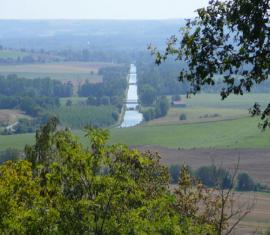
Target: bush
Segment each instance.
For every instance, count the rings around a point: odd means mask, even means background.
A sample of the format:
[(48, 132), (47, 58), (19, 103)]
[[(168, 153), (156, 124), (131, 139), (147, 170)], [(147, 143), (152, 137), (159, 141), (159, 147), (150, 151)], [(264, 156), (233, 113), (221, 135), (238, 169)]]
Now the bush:
[(113, 119), (116, 121), (118, 120), (119, 116), (119, 114), (115, 111), (113, 111), (112, 114)]
[(155, 115), (156, 113), (155, 117), (157, 118), (166, 116), (170, 107), (170, 104), (166, 96), (161, 96), (163, 97), (158, 98), (155, 106)]
[(66, 106), (70, 107), (71, 105), (72, 107), (72, 100), (68, 99), (66, 102)]
[(100, 100), (100, 105), (110, 105), (110, 97), (106, 96), (102, 96)]
[[(172, 185), (173, 184), (177, 184), (180, 176), (180, 174), (183, 168), (183, 166), (177, 164), (175, 165), (171, 165), (169, 168), (170, 177)], [(190, 166), (186, 166), (186, 170), (187, 169), (189, 174), (192, 175), (193, 175), (192, 170)]]
[(180, 121), (187, 120), (187, 115), (185, 113), (181, 113), (183, 114), (180, 114), (179, 119)]
[(181, 168), (181, 166), (179, 165), (171, 165), (169, 169), (170, 176), (171, 180), (171, 183), (174, 184), (178, 183), (178, 179), (180, 174)]
[(211, 166), (205, 166), (198, 169), (195, 174), (196, 176), (205, 186), (210, 187), (220, 187), (226, 189), (226, 188), (230, 188), (232, 185), (232, 177), (228, 170), (221, 168), (217, 168), (217, 167), (213, 165)]
[(255, 188), (255, 184), (252, 178), (246, 173), (240, 173), (237, 178), (238, 183), (237, 184), (237, 190), (242, 191), (253, 191)]
[(155, 110), (153, 108), (149, 108), (151, 109), (148, 109), (144, 111), (143, 112), (143, 117), (145, 121), (149, 121), (154, 119), (156, 115), (155, 114)]
[(89, 96), (87, 99), (86, 103), (87, 105), (91, 105), (96, 106), (98, 103), (96, 97), (92, 96)]

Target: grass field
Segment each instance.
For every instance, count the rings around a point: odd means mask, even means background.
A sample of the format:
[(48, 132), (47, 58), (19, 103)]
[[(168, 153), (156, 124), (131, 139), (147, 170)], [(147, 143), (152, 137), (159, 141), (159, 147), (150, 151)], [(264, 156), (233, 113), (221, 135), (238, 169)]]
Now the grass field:
[(170, 125), (150, 126), (142, 126), (134, 128), (120, 129), (113, 129), (111, 133), (113, 143), (117, 142), (135, 146), (138, 145), (156, 145), (173, 148), (193, 149), (194, 148), (270, 148), (270, 144), (269, 140), (270, 136), (270, 131), (261, 132), (257, 126), (259, 120), (255, 118), (244, 118), (236, 120), (222, 121), (204, 123), (184, 124), (180, 125), (174, 124)]
[[(199, 94), (187, 100), (184, 96), (183, 101), (187, 104), (187, 108), (176, 108), (172, 107), (169, 111), (167, 116), (162, 118), (156, 119), (143, 124), (152, 126), (168, 124), (174, 124), (193, 123), (215, 121), (233, 119), (243, 117), (248, 117), (249, 115), (248, 109), (252, 107), (255, 102), (259, 102), (262, 106), (266, 106), (270, 100), (270, 94), (248, 94), (244, 96), (231, 96), (227, 99), (221, 102), (220, 96), (216, 94)], [(185, 114), (187, 119), (179, 121), (180, 114)]]
[[(117, 128), (111, 129), (111, 136), (110, 143), (121, 143), (134, 146), (147, 145), (155, 145), (172, 148), (189, 149), (199, 149), (203, 148), (224, 149), (270, 149), (270, 144), (269, 140), (270, 136), (270, 131), (261, 132), (257, 127), (258, 119), (246, 118), (234, 120), (194, 124), (174, 125), (152, 126), (147, 126), (132, 128), (127, 128), (123, 129)], [(31, 143), (34, 135), (14, 135), (10, 136), (0, 136), (0, 150), (10, 147), (21, 148), (27, 143)], [(83, 138), (84, 134), (82, 131), (75, 131), (75, 134), (79, 136), (85, 144), (87, 141)]]

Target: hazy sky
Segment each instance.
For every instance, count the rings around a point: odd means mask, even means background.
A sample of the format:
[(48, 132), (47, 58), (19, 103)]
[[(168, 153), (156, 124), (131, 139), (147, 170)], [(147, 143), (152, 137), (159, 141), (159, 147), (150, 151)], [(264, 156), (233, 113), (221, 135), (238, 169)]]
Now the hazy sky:
[(65, 19), (73, 19), (159, 19), (182, 18), (186, 18), (194, 16), (194, 10), (204, 6), (207, 4), (208, 0), (0, 0), (0, 19)]

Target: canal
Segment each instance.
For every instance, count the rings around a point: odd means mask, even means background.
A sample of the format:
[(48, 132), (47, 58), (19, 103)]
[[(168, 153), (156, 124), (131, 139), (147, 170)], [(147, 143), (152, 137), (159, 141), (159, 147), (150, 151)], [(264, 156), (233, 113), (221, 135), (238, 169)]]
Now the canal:
[(120, 127), (124, 128), (131, 127), (135, 126), (142, 122), (143, 118), (143, 115), (138, 111), (139, 103), (137, 87), (137, 70), (135, 65), (131, 63), (130, 70), (128, 80), (129, 80), (129, 84), (127, 96), (126, 101), (126, 108), (124, 116), (123, 121)]

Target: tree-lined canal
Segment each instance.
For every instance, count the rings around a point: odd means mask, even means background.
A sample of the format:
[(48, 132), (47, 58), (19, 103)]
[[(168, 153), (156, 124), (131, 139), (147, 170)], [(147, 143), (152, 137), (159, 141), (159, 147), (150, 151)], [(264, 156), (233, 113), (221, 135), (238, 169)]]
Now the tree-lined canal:
[(131, 63), (130, 69), (129, 78), (129, 84), (126, 102), (126, 110), (124, 116), (123, 121), (120, 127), (124, 128), (128, 127), (132, 127), (137, 125), (142, 122), (143, 118), (143, 116), (138, 110), (139, 101), (138, 103), (137, 81), (137, 70), (135, 65)]

